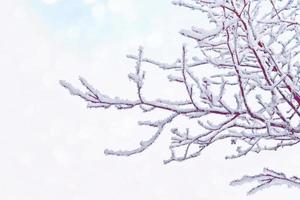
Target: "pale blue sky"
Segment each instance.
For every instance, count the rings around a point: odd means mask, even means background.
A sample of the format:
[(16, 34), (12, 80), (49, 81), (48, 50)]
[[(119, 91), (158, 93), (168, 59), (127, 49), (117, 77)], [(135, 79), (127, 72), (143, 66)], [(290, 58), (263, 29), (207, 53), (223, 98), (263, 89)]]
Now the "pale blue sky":
[[(117, 37), (125, 38), (132, 33), (144, 33), (148, 32), (152, 29), (155, 22), (161, 16), (163, 12), (169, 13), (172, 6), (171, 1), (167, 0), (159, 1), (160, 0), (148, 1), (126, 0), (121, 3), (116, 0), (60, 0), (55, 2), (55, 0), (30, 0), (30, 4), (29, 8), (39, 17), (42, 22), (46, 24), (54, 35), (66, 39), (66, 35), (70, 35), (65, 42), (76, 40), (81, 41), (81, 44), (85, 46), (92, 46), (108, 38)], [(159, 4), (155, 4), (155, 1), (160, 2)]]
[[(2, 0), (0, 4), (0, 68), (3, 74), (0, 80), (1, 101), (0, 110), (1, 131), (0, 136), (0, 199), (7, 200), (139, 200), (209, 200), (213, 199), (250, 200), (264, 200), (276, 195), (277, 199), (295, 199), (299, 194), (299, 190), (282, 187), (274, 187), (260, 193), (253, 197), (244, 197), (249, 186), (234, 188), (228, 185), (229, 181), (245, 174), (254, 174), (259, 172), (266, 166), (279, 171), (284, 171), (291, 175), (299, 174), (300, 164), (297, 149), (286, 149), (275, 153), (269, 152), (257, 155), (252, 154), (244, 158), (226, 162), (223, 157), (232, 151), (219, 144), (209, 149), (198, 158), (181, 163), (173, 163), (165, 166), (161, 162), (170, 156), (168, 149), (170, 135), (168, 131), (148, 150), (139, 155), (126, 158), (107, 157), (103, 153), (104, 148), (121, 149), (131, 149), (137, 146), (139, 142), (152, 136), (154, 130), (138, 126), (136, 121), (141, 120), (140, 115), (134, 112), (120, 112), (116, 110), (87, 109), (84, 102), (72, 96), (57, 83), (61, 79), (67, 80), (73, 84), (79, 86), (78, 75), (83, 76), (100, 91), (113, 97), (136, 98), (136, 87), (128, 79), (127, 74), (134, 70), (135, 63), (124, 56), (129, 53), (135, 53), (139, 45), (144, 45), (145, 56), (162, 61), (174, 62), (181, 54), (181, 45), (184, 39), (178, 32), (181, 28), (188, 28), (192, 25), (208, 27), (199, 13), (171, 5), (171, 0), (111, 0), (107, 1), (79, 0), (35, 0)], [(147, 78), (150, 77), (149, 91), (159, 97), (165, 95), (178, 96), (178, 89), (164, 88), (162, 82), (165, 78), (160, 72), (147, 68)]]

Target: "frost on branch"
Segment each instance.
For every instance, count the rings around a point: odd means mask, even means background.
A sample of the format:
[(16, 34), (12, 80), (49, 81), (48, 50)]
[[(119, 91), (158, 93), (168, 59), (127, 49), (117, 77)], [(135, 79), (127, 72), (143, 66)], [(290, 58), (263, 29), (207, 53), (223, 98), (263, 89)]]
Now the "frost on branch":
[(262, 173), (257, 175), (251, 176), (244, 176), (240, 179), (232, 181), (230, 185), (239, 185), (250, 182), (254, 182), (255, 181), (259, 183), (260, 184), (248, 191), (247, 195), (253, 194), (261, 190), (265, 189), (274, 185), (286, 185), (289, 187), (296, 187), (300, 188), (300, 178), (299, 178), (295, 176), (291, 177), (287, 177), (285, 174), (281, 173), (265, 168)]
[[(128, 78), (136, 85), (137, 94), (136, 99), (130, 100), (114, 97), (110, 97), (98, 91), (84, 79), (79, 78), (86, 91), (81, 91), (65, 81), (60, 82), (70, 93), (83, 99), (88, 103), (88, 107), (99, 108), (109, 108), (113, 106), (120, 110), (125, 109), (138, 108), (146, 113), (159, 110), (167, 113), (164, 119), (149, 121), (140, 121), (139, 125), (152, 127), (156, 129), (155, 133), (132, 150), (105, 150), (105, 154), (109, 155), (126, 156), (142, 152), (153, 144), (164, 131), (166, 125), (173, 127), (170, 132), (172, 135), (169, 147), (171, 156), (163, 162), (182, 161), (199, 156), (201, 152), (215, 142), (222, 140), (230, 140), (232, 145), (236, 146), (236, 152), (226, 156), (227, 160), (245, 156), (250, 152), (275, 151), (280, 148), (298, 144), (300, 140), (300, 67), (299, 63), (300, 55), (300, 1), (292, 0), (275, 1), (245, 0), (190, 0), (188, 1), (174, 1), (173, 4), (206, 14), (212, 26), (211, 30), (196, 26), (179, 31), (183, 36), (189, 38), (196, 43), (197, 55), (190, 56), (186, 45), (182, 45), (182, 55), (172, 63), (165, 63), (148, 58), (143, 55), (143, 49), (139, 48), (137, 55), (131, 55), (127, 57), (135, 61), (135, 72), (129, 74)], [(168, 80), (184, 89), (186, 94), (178, 101), (159, 98), (152, 100), (144, 95), (145, 73), (143, 69), (143, 64), (149, 64), (162, 70), (169, 72)], [(233, 183), (242, 182), (253, 179), (261, 181), (262, 185), (258, 188), (262, 188), (273, 184), (287, 182), (279, 181), (282, 174), (283, 180), (293, 180), (286, 178), (283, 174), (270, 173), (272, 170), (265, 170), (263, 174), (251, 177), (247, 176)], [(198, 127), (197, 131), (193, 131), (189, 126), (184, 131), (176, 126), (175, 119), (180, 117), (186, 117)], [(206, 77), (200, 76), (207, 71), (214, 70), (214, 74)], [(270, 182), (265, 180), (270, 174), (274, 175)], [(252, 190), (257, 191), (257, 187)]]

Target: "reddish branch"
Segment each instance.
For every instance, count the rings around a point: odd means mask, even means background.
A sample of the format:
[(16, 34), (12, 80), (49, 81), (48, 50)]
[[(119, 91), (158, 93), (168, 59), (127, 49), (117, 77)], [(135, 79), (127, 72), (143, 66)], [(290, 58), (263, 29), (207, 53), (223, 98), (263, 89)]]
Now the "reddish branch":
[[(142, 152), (153, 144), (168, 124), (175, 127), (170, 130), (173, 135), (170, 146), (171, 156), (164, 162), (181, 161), (196, 157), (205, 149), (217, 141), (227, 139), (231, 140), (231, 144), (237, 146), (235, 154), (225, 157), (229, 159), (244, 156), (251, 152), (258, 153), (265, 150), (272, 151), (282, 147), (297, 145), (300, 140), (300, 77), (300, 66), (299, 62), (300, 48), (300, 26), (298, 22), (300, 5), (297, 1), (283, 1), (279, 5), (278, 1), (240, 0), (192, 0), (188, 2), (178, 1), (173, 4), (202, 12), (207, 14), (213, 28), (209, 30), (194, 27), (190, 30), (181, 30), (180, 33), (184, 36), (194, 40), (201, 51), (196, 57), (190, 59), (185, 45), (183, 45), (181, 58), (171, 64), (162, 63), (143, 56), (143, 48), (139, 49), (137, 57), (133, 55), (127, 56), (136, 61), (135, 73), (129, 74), (129, 79), (136, 84), (137, 96), (135, 100), (108, 97), (97, 90), (84, 79), (80, 78), (82, 85), (87, 89), (84, 93), (65, 81), (60, 81), (61, 85), (68, 89), (72, 95), (78, 96), (88, 102), (88, 107), (107, 108), (114, 106), (118, 109), (130, 109), (138, 106), (145, 113), (155, 110), (167, 111), (169, 113), (163, 120), (141, 121), (138, 124), (157, 128), (155, 134), (147, 140), (141, 141), (139, 146), (132, 150), (104, 150), (107, 155), (127, 156)], [(151, 64), (169, 72), (168, 80), (180, 84), (186, 91), (186, 96), (179, 101), (159, 99), (151, 100), (143, 94), (143, 86), (145, 82), (145, 72), (142, 68), (143, 63)], [(299, 184), (299, 179), (289, 179), (282, 175), (266, 169), (263, 174), (245, 177), (233, 183), (240, 183), (246, 180), (257, 180), (263, 183), (257, 187), (253, 188), (250, 192), (272, 185), (276, 182)], [(199, 126), (198, 131), (192, 132), (188, 126), (183, 131), (174, 124), (174, 119), (182, 117), (188, 118)], [(216, 72), (212, 77), (199, 77), (196, 72), (204, 73), (207, 67), (215, 68)], [(229, 96), (230, 91), (236, 91)]]

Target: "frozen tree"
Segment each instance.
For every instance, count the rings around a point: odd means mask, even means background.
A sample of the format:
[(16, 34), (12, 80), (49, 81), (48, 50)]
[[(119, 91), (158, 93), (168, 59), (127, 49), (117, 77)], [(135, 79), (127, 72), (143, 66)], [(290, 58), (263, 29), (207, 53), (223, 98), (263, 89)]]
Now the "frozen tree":
[[(105, 155), (128, 156), (142, 152), (153, 144), (162, 133), (167, 125), (171, 126), (170, 157), (163, 162), (182, 161), (199, 156), (202, 151), (217, 141), (228, 139), (236, 148), (236, 152), (231, 155), (226, 156), (227, 160), (245, 156), (251, 152), (274, 151), (280, 148), (296, 145), (300, 142), (300, 51), (300, 0), (193, 0), (181, 1), (173, 1), (173, 4), (206, 14), (212, 27), (209, 31), (203, 27), (192, 26), (189, 30), (184, 29), (179, 32), (184, 36), (191, 39), (196, 45), (197, 54), (190, 57), (186, 45), (182, 45), (182, 54), (174, 63), (168, 64), (145, 57), (143, 53), (143, 48), (139, 48), (137, 55), (131, 55), (127, 57), (136, 61), (135, 71), (128, 76), (136, 85), (137, 95), (136, 99), (130, 100), (114, 97), (110, 97), (97, 90), (81, 76), (80, 80), (85, 89), (84, 91), (75, 88), (69, 83), (63, 80), (59, 83), (73, 95), (78, 96), (87, 102), (88, 108), (106, 108), (115, 107), (120, 110), (138, 108), (147, 113), (156, 110), (161, 110), (167, 113), (164, 119), (149, 121), (139, 121), (139, 125), (154, 127), (156, 131), (150, 138), (140, 142), (139, 146), (131, 150), (105, 150)], [(142, 67), (145, 62), (169, 73), (168, 80), (185, 89), (186, 94), (181, 100), (149, 99), (144, 95), (145, 72)], [(260, 184), (250, 190), (249, 194), (276, 184), (286, 184), (290, 186), (300, 186), (300, 179), (296, 177), (288, 177), (284, 174), (264, 168), (263, 173), (252, 176), (245, 176), (238, 180), (233, 181), (232, 186), (252, 181), (256, 181)], [(173, 121), (179, 117), (185, 117), (195, 122), (198, 127), (197, 131), (192, 131), (188, 127), (183, 131), (179, 129)], [(202, 71), (209, 69), (215, 69), (214, 74), (208, 77), (201, 76)]]

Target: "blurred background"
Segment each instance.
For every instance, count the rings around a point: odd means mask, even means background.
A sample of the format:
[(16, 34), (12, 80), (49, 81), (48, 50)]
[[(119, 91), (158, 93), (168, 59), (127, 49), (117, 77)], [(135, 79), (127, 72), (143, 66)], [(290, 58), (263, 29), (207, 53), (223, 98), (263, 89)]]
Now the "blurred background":
[[(265, 167), (285, 172), (289, 175), (300, 175), (299, 147), (286, 148), (275, 152), (264, 152), (257, 155), (251, 154), (236, 160), (224, 160), (225, 156), (234, 152), (228, 141), (214, 145), (206, 150), (200, 157), (185, 162), (163, 165), (162, 161), (170, 157), (168, 148), (170, 135), (167, 129), (153, 146), (141, 154), (125, 158), (106, 156), (102, 153), (105, 148), (120, 149), (131, 149), (137, 147), (140, 140), (149, 138), (156, 130), (138, 126), (136, 122), (144, 116), (136, 110), (120, 112), (116, 110), (88, 109), (82, 100), (72, 96), (58, 84), (59, 80), (64, 79), (79, 87), (78, 75), (83, 76), (93, 85), (105, 94), (127, 98), (135, 98), (135, 85), (128, 81), (127, 74), (134, 71), (134, 62), (126, 58), (126, 54), (136, 54), (139, 45), (144, 46), (146, 57), (166, 62), (173, 62), (179, 57), (182, 43), (190, 43), (177, 32), (181, 29), (195, 25), (207, 27), (208, 23), (204, 16), (200, 13), (171, 5), (171, 0), (12, 0), (8, 1), (0, 0), (0, 67), (1, 71), (0, 86), (1, 95), (0, 112), (1, 127), (0, 138), (0, 200), (100, 200), (138, 199), (149, 200), (180, 200), (184, 199), (195, 200), (228, 199), (234, 200), (249, 199), (299, 199), (300, 189), (277, 186), (248, 197), (245, 194), (251, 185), (236, 187), (229, 186), (230, 181), (243, 175), (259, 173)], [(163, 87), (162, 83), (166, 82), (164, 73), (149, 67), (148, 92), (157, 97), (176, 98), (179, 94), (177, 87)], [(188, 48), (194, 48), (192, 42)]]

